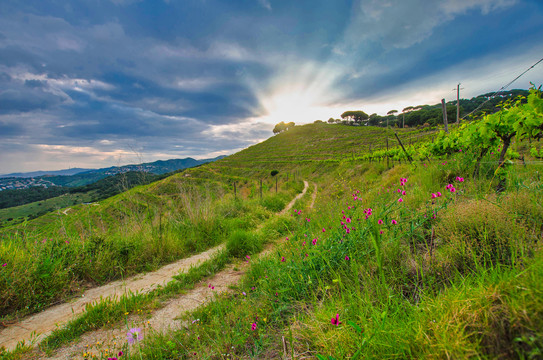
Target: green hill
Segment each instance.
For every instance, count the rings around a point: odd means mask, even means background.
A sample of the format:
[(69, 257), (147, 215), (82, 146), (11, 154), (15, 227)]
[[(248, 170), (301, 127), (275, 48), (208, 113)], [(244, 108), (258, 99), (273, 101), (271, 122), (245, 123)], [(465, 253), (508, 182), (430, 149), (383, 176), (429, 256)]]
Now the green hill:
[[(371, 160), (367, 153), (385, 150), (387, 136), (390, 147), (398, 147), (393, 131), (375, 127), (314, 124), (296, 127), (231, 156), (128, 191), (92, 205), (76, 205), (67, 215), (57, 212), (2, 230), (0, 246), (0, 263), (4, 263), (0, 279), (0, 315), (6, 320), (70, 297), (88, 282), (97, 284), (151, 269), (226, 241), (229, 256), (258, 253), (264, 243), (288, 237), (270, 256), (252, 263), (241, 283), (231, 293), (217, 294), (213, 302), (184, 317), (187, 326), (164, 335), (147, 333), (142, 346), (131, 350), (131, 356), (149, 359), (184, 358), (226, 358), (251, 358), (308, 357), (321, 359), (368, 358), (539, 358), (543, 347), (543, 258), (540, 251), (543, 219), (543, 185), (539, 164), (510, 162), (506, 171), (496, 160), (498, 143), (488, 152), (478, 177), (472, 177), (475, 152), (465, 148), (411, 164)], [(295, 205), (297, 211), (283, 216), (275, 215), (302, 187), (303, 178), (317, 185), (315, 208), (309, 208), (309, 194)], [(397, 136), (413, 150), (436, 136), (425, 129), (402, 129)], [(158, 301), (144, 302), (135, 296), (130, 311), (152, 310)], [(100, 324), (120, 319), (105, 311), (98, 315)], [(506, 188), (497, 194), (494, 189), (505, 178)], [(103, 326), (97, 323), (84, 329)]]

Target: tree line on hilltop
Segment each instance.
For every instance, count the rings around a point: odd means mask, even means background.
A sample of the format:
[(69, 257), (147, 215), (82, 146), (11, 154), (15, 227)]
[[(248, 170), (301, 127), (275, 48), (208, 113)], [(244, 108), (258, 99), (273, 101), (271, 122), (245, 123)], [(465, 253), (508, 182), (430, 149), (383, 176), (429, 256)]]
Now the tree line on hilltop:
[[(410, 106), (406, 107), (400, 111), (396, 110), (392, 110), (388, 111), (387, 115), (382, 116), (375, 113), (368, 114), (361, 110), (349, 110), (342, 113), (339, 119), (330, 118), (327, 122), (330, 124), (357, 125), (386, 127), (387, 125), (393, 127), (429, 127), (443, 124), (443, 113), (441, 104), (427, 105)], [(469, 114), (475, 117), (485, 114), (494, 113), (500, 110), (499, 104), (507, 100), (516, 98), (519, 96), (525, 97), (529, 94), (528, 90), (517, 89), (501, 92), (498, 96), (494, 93), (486, 93), (470, 99), (459, 99), (460, 111), (460, 119)], [(457, 111), (456, 100), (446, 103), (446, 109), (448, 122), (452, 123), (457, 121)], [(287, 123), (281, 122), (275, 126), (273, 133), (277, 134), (294, 126), (293, 122)], [(326, 123), (322, 120), (316, 120), (315, 123)]]

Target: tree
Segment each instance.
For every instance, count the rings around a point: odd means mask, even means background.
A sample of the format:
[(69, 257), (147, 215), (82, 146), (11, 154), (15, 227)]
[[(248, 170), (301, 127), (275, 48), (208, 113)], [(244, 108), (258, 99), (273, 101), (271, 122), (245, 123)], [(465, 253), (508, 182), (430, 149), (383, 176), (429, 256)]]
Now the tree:
[(283, 121), (277, 124), (276, 124), (273, 130), (273, 133), (276, 134), (286, 131), (294, 127), (295, 125), (295, 123), (294, 122), (284, 123)]
[(345, 111), (341, 116), (341, 118), (346, 119), (350, 121), (353, 121), (358, 124), (362, 123), (362, 121), (365, 121), (369, 119), (369, 115), (364, 112), (360, 110), (355, 110), (357, 111)]

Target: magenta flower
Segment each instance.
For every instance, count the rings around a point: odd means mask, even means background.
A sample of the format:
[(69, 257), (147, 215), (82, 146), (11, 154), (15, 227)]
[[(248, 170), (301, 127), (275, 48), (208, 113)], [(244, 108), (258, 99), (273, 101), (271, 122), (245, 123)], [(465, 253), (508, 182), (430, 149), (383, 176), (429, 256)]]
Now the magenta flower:
[(1, 267), (6, 267), (7, 265), (7, 263), (5, 263), (1, 265), (3, 266)]
[(381, 231), (378, 233), (383, 234), (383, 230), (379, 230)]
[(397, 222), (396, 220), (392, 220), (391, 222), (394, 226), (395, 224), (396, 226)]
[(252, 258), (248, 255), (246, 255), (246, 259), (249, 260)]
[(453, 186), (452, 188), (451, 186), (450, 191), (454, 193), (455, 191), (456, 193), (456, 190)]
[(282, 256), (281, 261), (281, 262), (285, 262), (286, 261), (284, 256), (283, 258)]
[(349, 256), (346, 255), (345, 257), (345, 261), (346, 259), (347, 261), (350, 260)]
[(308, 218), (306, 218), (307, 222), (310, 222), (310, 219)]
[(251, 328), (252, 331), (255, 331), (257, 328), (257, 324), (256, 323), (252, 323)]
[(322, 230), (323, 233), (326, 231), (324, 227)]
[(141, 328), (133, 328), (129, 330), (127, 334), (127, 339), (129, 344), (134, 344), (134, 343), (143, 339), (143, 337), (141, 333)]
[(433, 194), (432, 192), (431, 197), (433, 199), (437, 198), (437, 196), (434, 192)]
[(437, 197), (441, 197), (443, 195), (439, 192), (437, 192)]
[(351, 223), (351, 218), (347, 218), (346, 221), (347, 223)]
[(346, 230), (347, 235), (348, 234), (350, 233), (350, 229), (348, 227)]
[(406, 191), (404, 189), (402, 192), (402, 195), (406, 195)]
[(399, 202), (401, 202), (399, 203), (403, 202), (403, 199), (401, 198), (399, 198), (398, 201)]
[(464, 182), (464, 178), (460, 177), (456, 177), (456, 180), (459, 182)]
[(316, 245), (317, 241), (317, 238), (316, 238), (312, 240), (312, 244), (315, 245)]
[(378, 224), (383, 224), (383, 220), (381, 219), (379, 219), (378, 222)]
[(341, 322), (339, 319), (339, 314), (336, 314), (335, 318), (332, 318), (331, 320), (331, 324), (338, 326), (342, 323)]
[(286, 241), (290, 240), (288, 239), (290, 238), (286, 237)]

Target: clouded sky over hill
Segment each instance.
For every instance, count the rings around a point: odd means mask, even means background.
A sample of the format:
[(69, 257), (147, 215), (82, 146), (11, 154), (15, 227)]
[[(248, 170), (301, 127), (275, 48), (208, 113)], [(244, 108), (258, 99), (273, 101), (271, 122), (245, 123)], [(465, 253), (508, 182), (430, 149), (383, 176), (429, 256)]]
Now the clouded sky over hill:
[[(339, 117), (343, 111), (361, 109), (368, 113), (386, 114), (388, 110), (414, 105), (438, 103), (443, 96), (450, 101), (457, 95), (451, 90), (461, 81), (463, 89), (460, 97), (468, 98), (487, 92), (496, 91), (543, 57), (543, 0), (245, 0), (2, 0), (0, 4), (0, 173), (80, 167), (98, 167), (189, 156), (200, 158), (232, 153), (269, 137), (275, 123), (292, 121), (299, 124)], [(511, 88), (528, 88), (531, 82), (543, 84), (543, 62), (513, 84)]]

